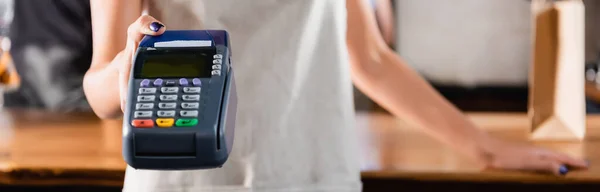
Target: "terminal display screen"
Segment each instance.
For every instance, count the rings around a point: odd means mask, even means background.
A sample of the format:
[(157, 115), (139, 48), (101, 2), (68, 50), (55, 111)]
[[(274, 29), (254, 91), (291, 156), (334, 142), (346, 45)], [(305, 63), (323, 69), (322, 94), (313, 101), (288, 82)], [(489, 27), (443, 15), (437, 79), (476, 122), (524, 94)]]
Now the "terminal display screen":
[(144, 57), (142, 65), (139, 71), (138, 76), (142, 78), (206, 78), (211, 77), (212, 58), (213, 54), (203, 53), (196, 53), (192, 54), (188, 53), (179, 53), (163, 52), (161, 53), (155, 53), (149, 54)]

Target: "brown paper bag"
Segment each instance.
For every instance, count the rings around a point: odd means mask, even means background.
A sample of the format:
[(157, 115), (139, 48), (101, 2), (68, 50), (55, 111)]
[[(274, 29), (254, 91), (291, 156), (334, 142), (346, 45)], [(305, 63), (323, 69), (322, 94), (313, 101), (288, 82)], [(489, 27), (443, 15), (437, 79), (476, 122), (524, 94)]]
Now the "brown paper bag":
[(585, 51), (585, 23), (584, 6), (582, 0), (564, 0), (560, 1), (542, 0), (532, 0), (533, 26), (533, 61), (531, 65), (529, 85), (530, 89), (529, 104), (529, 115), (531, 119), (531, 138), (538, 140), (582, 140), (585, 135), (585, 117), (584, 76), (583, 78)]

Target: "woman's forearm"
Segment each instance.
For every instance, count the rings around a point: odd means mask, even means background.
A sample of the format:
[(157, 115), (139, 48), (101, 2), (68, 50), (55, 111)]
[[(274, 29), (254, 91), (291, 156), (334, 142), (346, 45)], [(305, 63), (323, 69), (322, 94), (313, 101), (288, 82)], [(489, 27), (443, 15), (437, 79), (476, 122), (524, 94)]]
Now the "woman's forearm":
[(109, 64), (104, 65), (96, 65), (99, 66), (105, 66), (105, 67), (89, 70), (84, 77), (83, 87), (88, 101), (93, 110), (99, 117), (104, 119), (111, 118), (119, 118), (122, 114), (120, 106), (119, 77), (119, 73), (116, 68)]
[(96, 114), (102, 118), (116, 118), (122, 116), (120, 91), (122, 88), (120, 71), (118, 67), (126, 65), (129, 61), (122, 58), (125, 55), (123, 51), (127, 41), (127, 36), (128, 26), (133, 23), (140, 15), (142, 11), (141, 7), (142, 3), (140, 0), (90, 0), (93, 35), (93, 53), (92, 64), (85, 76), (83, 86), (88, 101)]
[(352, 66), (362, 66), (363, 69), (357, 68), (353, 69), (353, 78), (357, 87), (376, 102), (398, 117), (410, 124), (418, 127), (434, 137), (466, 154), (479, 160), (486, 158), (486, 143), (489, 138), (486, 133), (476, 127), (454, 106), (449, 102), (415, 71), (405, 64), (397, 54), (390, 50), (380, 51), (379, 57), (375, 61), (368, 64), (356, 64)]

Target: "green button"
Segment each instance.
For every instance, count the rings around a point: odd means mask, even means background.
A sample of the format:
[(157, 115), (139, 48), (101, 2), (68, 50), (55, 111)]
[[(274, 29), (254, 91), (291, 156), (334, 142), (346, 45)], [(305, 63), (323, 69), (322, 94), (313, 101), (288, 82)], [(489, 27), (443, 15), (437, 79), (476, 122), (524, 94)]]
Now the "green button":
[(175, 124), (176, 126), (181, 127), (185, 127), (194, 126), (198, 124), (198, 120), (196, 119), (178, 119)]

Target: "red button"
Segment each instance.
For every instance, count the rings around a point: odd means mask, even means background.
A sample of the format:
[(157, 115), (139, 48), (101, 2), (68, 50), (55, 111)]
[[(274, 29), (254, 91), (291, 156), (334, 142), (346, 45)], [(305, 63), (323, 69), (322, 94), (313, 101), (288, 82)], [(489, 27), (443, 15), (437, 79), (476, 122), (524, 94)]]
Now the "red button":
[(132, 125), (137, 128), (150, 128), (154, 127), (154, 122), (150, 119), (141, 119), (139, 120), (134, 120), (132, 121)]

